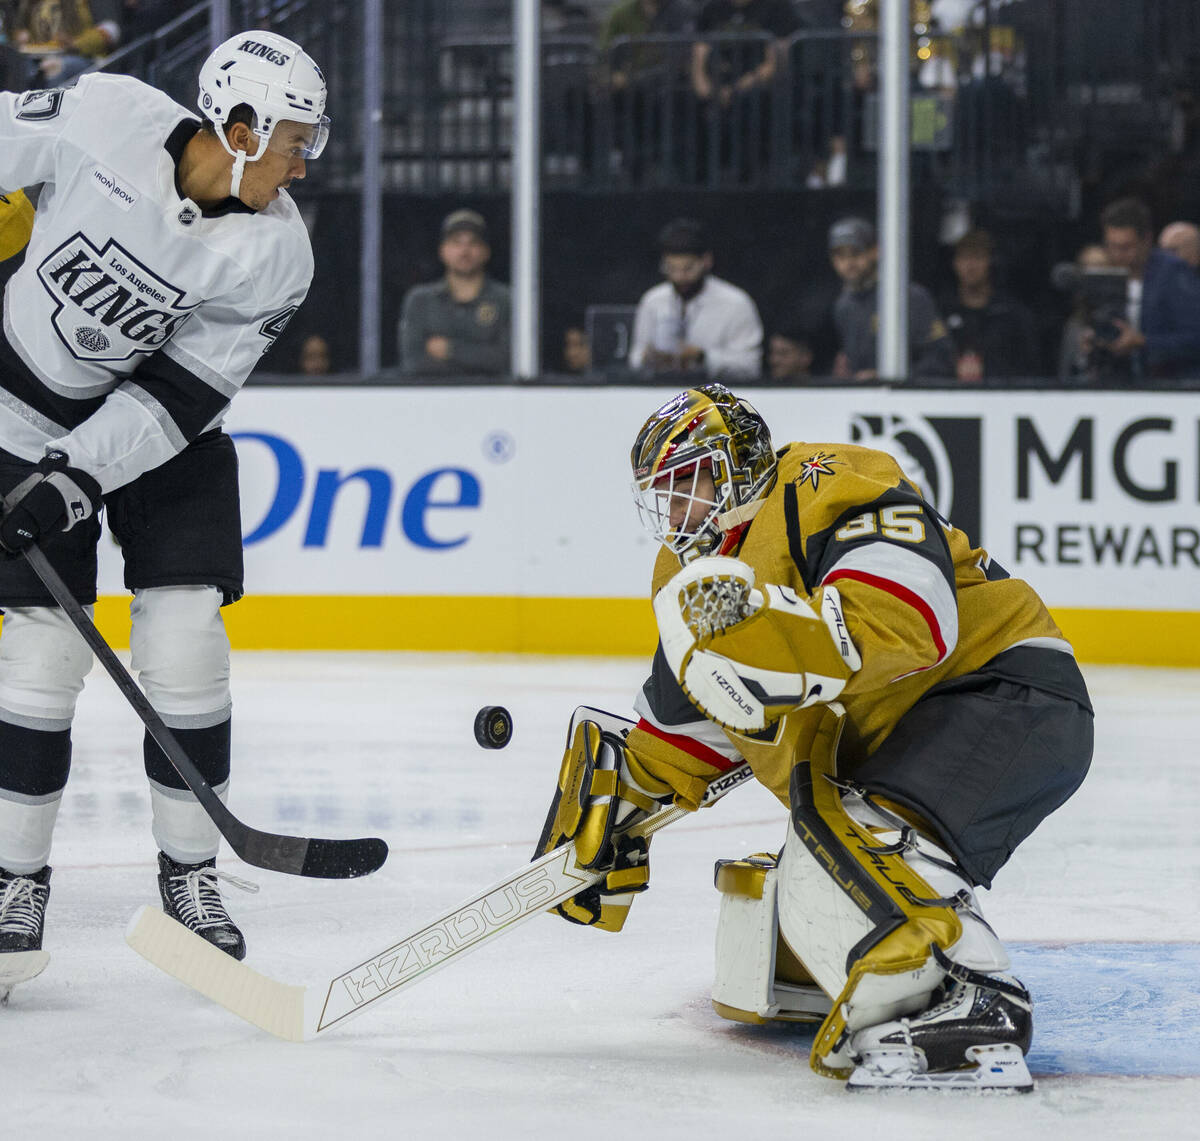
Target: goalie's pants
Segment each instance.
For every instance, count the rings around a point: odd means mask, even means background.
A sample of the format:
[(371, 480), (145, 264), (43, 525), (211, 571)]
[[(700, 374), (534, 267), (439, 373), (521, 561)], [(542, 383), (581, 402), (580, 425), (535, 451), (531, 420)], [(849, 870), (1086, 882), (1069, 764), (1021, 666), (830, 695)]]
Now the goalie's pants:
[(928, 691), (902, 718), (882, 745), (864, 762), (847, 773), (867, 789), (914, 810), (930, 822), (974, 884), (990, 888), (993, 876), (1037, 825), (1075, 792), (1089, 769), (1093, 745), (1093, 713), (1083, 678), (1072, 655), (1046, 648), (1019, 647), (1000, 654), (977, 671), (940, 683)]
[[(174, 458), (104, 496), (104, 515), (124, 558), (124, 584), (130, 591), (156, 587), (213, 586), (220, 590), (222, 605), (233, 602), (243, 594), (243, 563), (237, 457), (232, 439), (218, 428), (202, 434)], [(0, 720), (0, 792), (35, 798), (60, 790), (65, 783), (70, 761), (69, 729), (46, 733)], [(85, 606), (95, 601), (97, 586), (97, 546), (102, 534), (100, 520), (95, 516), (67, 532), (51, 535), (39, 544), (76, 599)], [(229, 723), (227, 713), (222, 721), (200, 728), (180, 728), (173, 718), (170, 726), (206, 779), (214, 788), (229, 778)], [(0, 608), (56, 606), (48, 592), (24, 558), (0, 556)], [(144, 751), (147, 773), (158, 784), (177, 790), (187, 786), (147, 734)], [(33, 470), (33, 465), (0, 450), (0, 492), (6, 494)]]

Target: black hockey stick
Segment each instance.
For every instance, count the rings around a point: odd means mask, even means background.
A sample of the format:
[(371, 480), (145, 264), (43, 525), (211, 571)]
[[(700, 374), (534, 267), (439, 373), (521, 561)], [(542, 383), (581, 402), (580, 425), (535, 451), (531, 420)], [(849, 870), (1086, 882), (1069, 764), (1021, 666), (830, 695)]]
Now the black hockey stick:
[(22, 550), (25, 559), (93, 651), (144, 724), (152, 739), (157, 743), (238, 856), (248, 864), (278, 872), (309, 877), (338, 879), (362, 876), (377, 870), (387, 858), (387, 844), (381, 839), (372, 837), (346, 840), (297, 837), (263, 832), (245, 825), (230, 812), (170, 731), (40, 548), (35, 545)]

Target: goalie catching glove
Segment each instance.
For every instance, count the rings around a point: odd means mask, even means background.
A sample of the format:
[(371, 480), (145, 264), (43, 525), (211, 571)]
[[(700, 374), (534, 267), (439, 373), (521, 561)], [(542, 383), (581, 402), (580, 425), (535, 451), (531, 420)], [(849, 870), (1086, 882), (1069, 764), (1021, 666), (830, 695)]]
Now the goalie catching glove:
[(596, 709), (581, 706), (572, 717), (556, 793), (535, 852), (535, 859), (564, 844), (574, 842), (577, 866), (590, 870), (608, 870), (604, 879), (551, 910), (570, 921), (614, 932), (621, 930), (635, 895), (647, 889), (649, 880), (648, 839), (625, 836), (622, 831), (652, 814), (673, 798), (673, 788), (651, 776), (625, 739), (633, 723)]
[(770, 585), (755, 590), (754, 568), (732, 557), (708, 556), (695, 559), (672, 577), (653, 599), (664, 656), (686, 696), (707, 718), (728, 729), (745, 733), (763, 730), (790, 711), (836, 700), (851, 675), (861, 667), (861, 659), (847, 631), (838, 591), (830, 585), (823, 589), (818, 611), (790, 588)]

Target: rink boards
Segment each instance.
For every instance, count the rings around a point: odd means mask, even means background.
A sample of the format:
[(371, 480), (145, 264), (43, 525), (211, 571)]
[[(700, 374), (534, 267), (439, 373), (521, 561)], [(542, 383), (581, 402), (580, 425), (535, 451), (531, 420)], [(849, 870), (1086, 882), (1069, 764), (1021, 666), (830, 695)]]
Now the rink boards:
[[(637, 655), (653, 647), (654, 631), (646, 594), (655, 548), (638, 524), (629, 489), (629, 448), (642, 421), (673, 389), (612, 387), (250, 388), (236, 398), (227, 422), (240, 454), (248, 596), (224, 613), (238, 648), (405, 649)], [(855, 387), (752, 392), (779, 445), (795, 439), (823, 445), (852, 442), (890, 450), (941, 511), (1042, 594), (1085, 661), (1200, 666), (1200, 393), (938, 392)], [(98, 621), (117, 645), (127, 637), (127, 603), (117, 549), (106, 543), (102, 552)]]

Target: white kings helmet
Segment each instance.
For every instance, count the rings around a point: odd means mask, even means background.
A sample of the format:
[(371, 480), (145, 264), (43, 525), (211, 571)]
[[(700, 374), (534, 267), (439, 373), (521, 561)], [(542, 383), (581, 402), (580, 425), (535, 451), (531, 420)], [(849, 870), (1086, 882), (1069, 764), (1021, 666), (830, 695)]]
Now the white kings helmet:
[[(313, 126), (312, 135), (301, 151), (305, 160), (319, 157), (328, 137), (329, 119), (325, 116), (326, 82), (315, 61), (296, 43), (273, 32), (253, 30), (231, 37), (211, 53), (200, 69), (198, 105), (205, 118), (216, 124), (218, 138), (235, 159), (231, 195), (238, 194), (244, 163), (263, 157), (278, 121), (285, 120)], [(235, 107), (246, 103), (254, 112), (253, 132), (262, 140), (255, 155), (231, 148), (223, 129)]]

